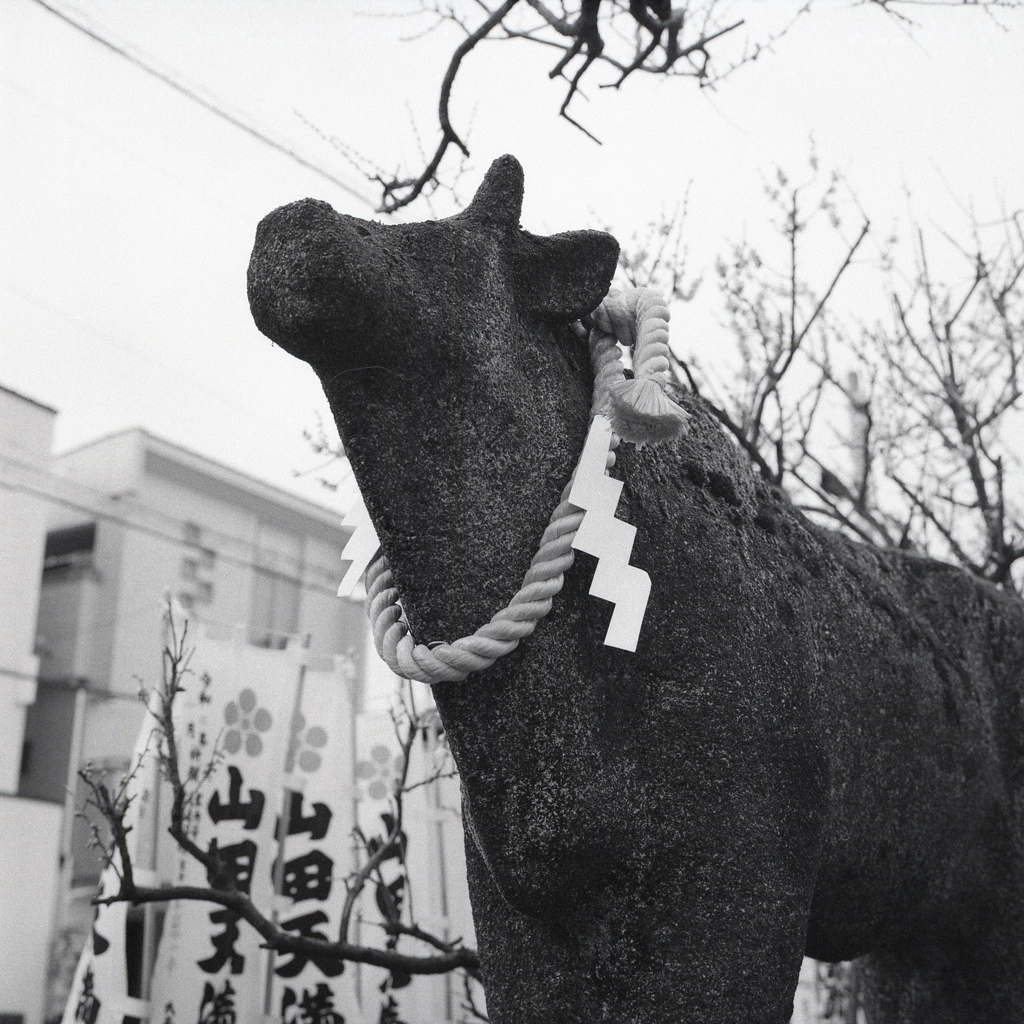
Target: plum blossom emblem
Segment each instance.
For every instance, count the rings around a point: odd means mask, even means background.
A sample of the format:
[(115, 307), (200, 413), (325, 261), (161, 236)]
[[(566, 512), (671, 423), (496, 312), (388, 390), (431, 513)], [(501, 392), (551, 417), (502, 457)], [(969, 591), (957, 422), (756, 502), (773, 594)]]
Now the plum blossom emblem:
[(273, 716), (266, 708), (258, 707), (257, 696), (251, 688), (244, 688), (236, 700), (229, 701), (224, 710), (224, 719), (228, 728), (225, 734), (223, 743), (225, 751), (229, 754), (236, 754), (244, 747), (247, 754), (256, 758), (263, 750), (263, 741), (260, 734), (268, 732), (273, 724)]
[(359, 760), (356, 766), (356, 775), (365, 785), (365, 795), (374, 800), (382, 800), (386, 798), (401, 772), (402, 762), (401, 755), (393, 754), (390, 748), (384, 744), (375, 744), (369, 752), (369, 758)]
[(291, 734), (286, 759), (286, 772), (294, 772), (296, 765), (305, 773), (311, 774), (317, 771), (322, 763), (322, 757), (319, 751), (327, 745), (329, 736), (325, 729), (317, 725), (308, 726), (304, 714), (296, 713), (292, 720)]

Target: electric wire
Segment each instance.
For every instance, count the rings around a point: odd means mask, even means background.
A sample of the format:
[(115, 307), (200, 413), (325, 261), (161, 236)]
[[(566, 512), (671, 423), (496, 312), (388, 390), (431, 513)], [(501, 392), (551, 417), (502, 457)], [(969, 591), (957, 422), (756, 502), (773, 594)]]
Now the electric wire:
[(166, 373), (168, 381), (186, 381), (191, 388), (198, 388), (225, 404), (233, 406), (251, 420), (257, 421), (277, 432), (289, 432), (285, 422), (268, 418), (256, 412), (251, 404), (231, 397), (211, 386), (206, 379), (189, 373), (177, 364), (171, 364), (119, 337), (27, 290), (8, 279), (0, 278), (0, 287), (37, 306), (52, 315), (76, 327), (95, 339), (111, 347), (127, 353), (133, 357)]
[[(24, 482), (0, 476), (0, 487), (10, 492), (22, 493), (83, 514), (89, 518), (106, 521), (123, 528), (152, 536), (189, 552), (209, 545), (197, 545), (174, 533), (154, 525), (146, 524), (92, 505), (87, 504)], [(269, 571), (268, 566), (250, 558), (232, 554), (219, 548), (213, 548), (218, 561), (252, 570)], [(337, 598), (336, 589), (294, 576), (288, 575), (286, 579), (303, 589)], [(275, 553), (275, 559), (295, 563), (296, 572), (311, 569), (321, 575), (330, 576), (333, 570), (288, 556)], [(242, 547), (253, 547), (253, 541), (213, 529), (204, 529), (203, 533)], [(138, 503), (135, 508), (144, 513), (158, 517), (183, 528), (187, 521), (169, 515), (151, 507)], [(0, 455), (0, 460), (16, 465), (19, 461)], [(110, 501), (110, 495), (100, 495), (99, 500)], [(67, 482), (63, 478), (55, 477), (63, 483)]]
[(158, 68), (151, 58), (142, 55), (138, 48), (118, 43), (84, 21), (73, 16), (50, 0), (31, 0), (36, 4), (92, 40), (163, 83), (218, 117), (326, 180), (371, 209), (375, 209), (374, 205), (356, 189), (317, 164), (307, 159), (286, 144), (277, 140), (250, 122), (245, 116), (228, 111), (216, 97), (207, 97), (200, 94), (195, 87), (185, 83), (179, 75)]

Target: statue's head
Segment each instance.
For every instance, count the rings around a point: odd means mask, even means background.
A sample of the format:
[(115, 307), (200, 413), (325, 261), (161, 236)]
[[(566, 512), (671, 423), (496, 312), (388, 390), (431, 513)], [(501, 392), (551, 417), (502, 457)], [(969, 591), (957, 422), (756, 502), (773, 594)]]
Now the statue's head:
[(471, 204), (461, 214), (444, 220), (389, 226), (336, 213), (326, 202), (307, 199), (277, 209), (260, 222), (249, 268), (248, 291), (254, 321), (264, 334), (315, 369), (326, 386), (341, 375), (372, 366), (400, 374), (412, 366), (431, 366), (463, 377), (509, 355), (501, 349), (538, 332), (522, 331), (533, 323), (566, 324), (592, 311), (608, 291), (619, 248), (610, 234), (580, 230), (548, 237), (533, 236), (519, 227), (523, 190), (523, 169), (513, 156), (504, 156), (493, 162)]

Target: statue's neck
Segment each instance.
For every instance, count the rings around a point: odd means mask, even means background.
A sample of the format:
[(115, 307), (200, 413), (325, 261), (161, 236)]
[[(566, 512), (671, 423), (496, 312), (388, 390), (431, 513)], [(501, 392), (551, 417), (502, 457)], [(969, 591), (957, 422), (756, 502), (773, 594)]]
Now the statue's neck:
[(443, 381), (422, 388), (375, 370), (349, 376), (341, 388), (327, 390), (356, 478), (386, 554), (417, 642), (450, 641), (473, 632), (508, 602), (519, 587), (553, 509), (579, 455), (587, 427), (591, 379), (570, 365), (552, 340), (549, 355), (527, 373), (490, 378), (485, 373), (452, 386)]

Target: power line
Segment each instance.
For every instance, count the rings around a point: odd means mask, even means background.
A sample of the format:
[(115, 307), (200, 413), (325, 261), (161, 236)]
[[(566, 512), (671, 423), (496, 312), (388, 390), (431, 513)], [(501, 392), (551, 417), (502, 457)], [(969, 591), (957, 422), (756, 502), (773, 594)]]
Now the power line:
[[(252, 402), (245, 403), (211, 386), (207, 379), (189, 373), (176, 364), (172, 365), (153, 355), (151, 351), (141, 349), (120, 337), (99, 328), (84, 318), (77, 316), (6, 279), (0, 277), (0, 287), (39, 307), (50, 314), (75, 326), (98, 341), (126, 352), (143, 362), (165, 371), (169, 384), (183, 380), (189, 382), (191, 386), (205, 391), (223, 403), (232, 406), (251, 420), (260, 422), (282, 440), (289, 438), (297, 440), (297, 430), (291, 425), (282, 420), (269, 418), (255, 411)], [(337, 481), (328, 485), (333, 490), (345, 483), (352, 471), (346, 462), (341, 478)], [(307, 470), (293, 470), (294, 476), (306, 476), (323, 470), (329, 462)], [(315, 408), (314, 413), (322, 432), (322, 419)], [(306, 433), (307, 440), (313, 435)]]
[(143, 57), (135, 48), (129, 49), (126, 44), (119, 44), (82, 21), (78, 20), (48, 0), (32, 0), (38, 5), (64, 22), (199, 105), (208, 111), (266, 145), (287, 156), (302, 166), (328, 181), (374, 211), (374, 205), (357, 190), (318, 165), (305, 158), (289, 146), (276, 140), (251, 123), (240, 114), (234, 114), (225, 109), (217, 99), (204, 97), (193, 87), (185, 83), (180, 77), (156, 67), (150, 58)]
[(247, 210), (243, 204), (236, 202), (231, 194), (215, 194), (168, 172), (167, 165), (150, 160), (137, 150), (125, 145), (121, 139), (116, 139), (98, 129), (87, 121), (77, 117), (20, 83), (0, 74), (0, 81), (7, 89), (34, 104), (78, 130), (100, 141), (113, 151), (129, 158), (166, 182), (185, 192), (202, 199), (219, 209), (229, 205), (237, 211)]
[[(31, 483), (5, 476), (0, 478), (0, 487), (11, 492), (26, 494), (65, 507), (94, 519), (103, 520), (126, 529), (151, 536), (188, 551), (195, 551), (198, 547), (180, 535), (150, 524), (105, 510), (101, 508)], [(219, 548), (215, 550), (218, 561), (251, 570), (267, 571), (268, 567), (252, 559), (232, 554)], [(335, 589), (290, 576), (285, 576), (301, 589), (337, 597)], [(214, 529), (208, 529), (203, 531), (240, 547), (252, 547), (251, 541)], [(305, 563), (299, 558), (276, 555), (286, 561), (296, 563), (296, 572), (309, 567), (324, 577), (331, 575), (326, 567)], [(138, 503), (138, 511), (160, 517), (182, 527), (186, 526), (184, 521)], [(22, 466), (36, 474), (42, 471), (17, 460), (3, 457), (8, 466)], [(70, 482), (51, 474), (44, 474), (50, 479), (66, 485)], [(100, 500), (110, 498), (97, 492)], [(338, 580), (342, 576), (338, 569)], [(343, 530), (339, 524), (339, 534)]]
[(152, 351), (144, 350), (49, 301), (5, 278), (0, 278), (0, 287), (39, 307), (54, 316), (71, 324), (105, 344), (128, 353), (140, 361), (151, 365), (165, 372), (169, 382), (181, 380), (186, 381), (194, 388), (199, 388), (224, 403), (233, 406), (248, 417), (286, 436), (298, 433), (283, 421), (271, 419), (256, 412), (252, 403), (245, 403), (222, 392), (210, 385), (208, 379), (190, 373), (176, 364), (171, 364), (153, 355)]

